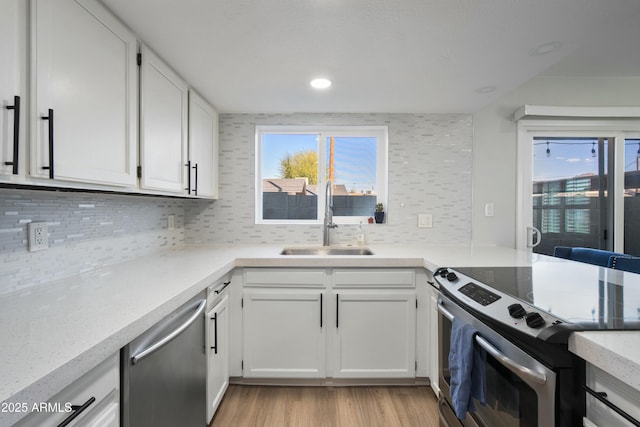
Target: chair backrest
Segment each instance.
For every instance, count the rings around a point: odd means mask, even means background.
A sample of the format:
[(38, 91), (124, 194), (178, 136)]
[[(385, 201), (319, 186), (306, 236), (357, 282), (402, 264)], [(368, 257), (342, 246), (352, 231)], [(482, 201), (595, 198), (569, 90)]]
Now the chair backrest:
[(626, 256), (623, 254), (604, 250), (580, 247), (574, 247), (556, 246), (554, 249), (554, 256), (558, 257), (605, 267), (610, 267), (609, 261), (612, 256)]
[(615, 269), (630, 272), (636, 273), (640, 273), (640, 257), (635, 257), (626, 255), (620, 256), (615, 255), (610, 258), (609, 267)]
[(554, 256), (557, 257), (595, 265), (640, 274), (640, 257), (604, 250), (590, 248), (578, 247), (556, 246), (554, 249)]

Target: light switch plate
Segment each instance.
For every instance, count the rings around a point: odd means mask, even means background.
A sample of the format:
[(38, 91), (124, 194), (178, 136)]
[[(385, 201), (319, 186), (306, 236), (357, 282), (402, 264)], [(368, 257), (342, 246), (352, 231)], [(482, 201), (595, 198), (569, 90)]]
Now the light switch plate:
[(428, 214), (427, 213), (423, 214), (418, 214), (418, 228), (432, 228), (433, 226), (433, 218), (432, 214)]
[(44, 250), (48, 248), (48, 227), (46, 222), (33, 222), (28, 224), (28, 236), (29, 250), (30, 252)]
[(485, 204), (485, 216), (488, 217), (493, 217), (494, 215), (494, 203), (490, 202)]

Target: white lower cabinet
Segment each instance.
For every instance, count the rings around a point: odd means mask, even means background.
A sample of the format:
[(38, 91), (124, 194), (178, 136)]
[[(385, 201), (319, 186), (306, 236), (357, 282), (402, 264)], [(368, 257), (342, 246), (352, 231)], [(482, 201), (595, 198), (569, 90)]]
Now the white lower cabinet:
[(345, 290), (335, 294), (336, 313), (334, 338), (333, 377), (340, 378), (409, 378), (415, 376), (415, 362), (416, 297), (414, 291), (400, 290)]
[[(588, 427), (625, 427), (637, 425), (640, 420), (640, 391), (626, 384), (604, 371), (587, 362), (586, 369), (586, 386), (598, 395), (602, 400), (597, 399), (591, 393), (586, 393), (586, 408), (587, 416), (583, 424)], [(626, 418), (619, 413), (624, 412), (630, 419)]]
[(416, 376), (416, 307), (415, 274), (413, 269), (298, 269), (264, 268), (244, 270), (243, 315), (243, 377), (250, 378), (411, 378)]
[(206, 421), (210, 422), (222, 399), (228, 387), (229, 379), (229, 295), (224, 295), (206, 314), (206, 340), (207, 362), (207, 410)]
[(252, 289), (244, 291), (244, 308), (243, 313), (244, 337), (243, 366), (244, 376), (250, 378), (325, 378), (326, 337), (323, 310), (324, 290), (294, 289)]
[(19, 421), (15, 426), (26, 427), (44, 427), (64, 425), (73, 426), (106, 427), (118, 427), (120, 423), (120, 387), (119, 352), (107, 359), (43, 404), (37, 404), (42, 407), (41, 412), (31, 410), (31, 414)]
[(428, 314), (429, 318), (428, 327), (429, 344), (428, 346), (429, 352), (428, 361), (429, 365), (428, 370), (428, 376), (430, 380), (430, 385), (437, 397), (440, 390), (439, 383), (438, 334), (438, 311), (437, 307), (438, 303), (438, 295), (437, 290), (428, 283), (429, 299), (429, 307)]

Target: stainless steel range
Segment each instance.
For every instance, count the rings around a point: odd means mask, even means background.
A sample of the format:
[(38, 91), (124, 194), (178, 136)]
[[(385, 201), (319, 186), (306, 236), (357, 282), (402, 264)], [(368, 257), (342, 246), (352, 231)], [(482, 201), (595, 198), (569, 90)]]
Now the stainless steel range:
[[(601, 330), (640, 329), (640, 276), (585, 264), (558, 260), (550, 257), (540, 257), (530, 267), (503, 267), (441, 268), (434, 275), (440, 291), (438, 305), (441, 396), (439, 406), (442, 426), (581, 426), (585, 409), (584, 362), (568, 351), (568, 338), (574, 331)], [(486, 405), (476, 404), (476, 411), (467, 413), (463, 421), (456, 417), (450, 391), (449, 353), (453, 318), (473, 326), (478, 332), (475, 336), (475, 345), (486, 351)]]

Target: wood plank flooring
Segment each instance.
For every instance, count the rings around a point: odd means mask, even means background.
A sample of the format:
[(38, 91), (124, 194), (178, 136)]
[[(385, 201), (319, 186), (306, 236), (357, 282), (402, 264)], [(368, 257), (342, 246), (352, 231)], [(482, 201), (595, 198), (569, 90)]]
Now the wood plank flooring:
[(230, 385), (224, 398), (212, 422), (209, 427), (249, 427), (253, 426), (330, 427), (338, 426), (353, 427), (384, 427), (400, 426), (407, 427), (438, 427), (437, 401), (431, 388), (427, 386), (374, 386), (340, 387), (264, 386)]

